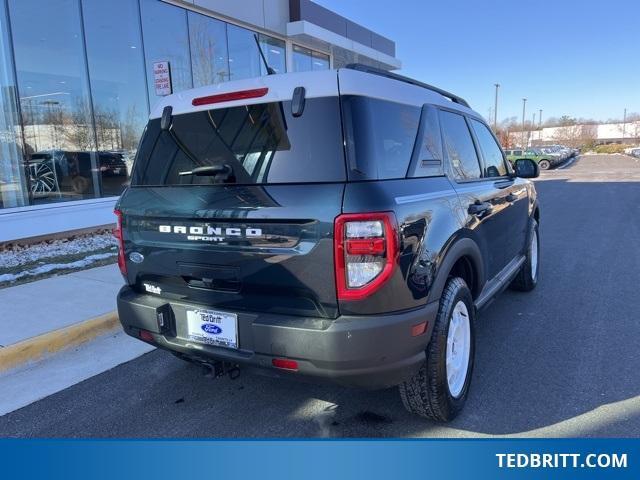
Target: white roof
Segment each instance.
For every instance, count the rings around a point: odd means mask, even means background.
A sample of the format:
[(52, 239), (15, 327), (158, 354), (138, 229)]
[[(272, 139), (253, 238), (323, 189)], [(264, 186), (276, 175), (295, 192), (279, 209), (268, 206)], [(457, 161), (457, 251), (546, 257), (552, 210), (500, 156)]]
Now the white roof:
[[(419, 86), (382, 76), (350, 69), (287, 73), (226, 82), (183, 91), (162, 98), (152, 110), (150, 118), (160, 118), (166, 105), (172, 106), (174, 115), (183, 113), (245, 105), (291, 100), (295, 87), (304, 86), (307, 98), (312, 98), (342, 95), (361, 95), (420, 107), (426, 103), (443, 106), (479, 116), (476, 112), (452, 101), (438, 93)], [(193, 106), (192, 101), (196, 98), (267, 87), (269, 91), (263, 96), (255, 98), (236, 100), (222, 103)]]

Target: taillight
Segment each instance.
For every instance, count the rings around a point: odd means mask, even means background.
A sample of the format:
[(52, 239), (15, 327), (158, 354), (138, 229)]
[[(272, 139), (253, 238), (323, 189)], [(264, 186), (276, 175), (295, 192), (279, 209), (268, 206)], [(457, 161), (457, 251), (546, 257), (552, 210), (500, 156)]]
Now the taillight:
[(113, 231), (114, 236), (118, 241), (118, 265), (120, 270), (122, 274), (126, 278), (127, 274), (127, 270), (125, 258), (124, 243), (123, 237), (122, 222), (122, 212), (116, 209), (114, 212), (117, 217), (117, 227)]
[(387, 212), (380, 213), (352, 214), (339, 215), (335, 220), (334, 229), (334, 249), (337, 291), (338, 300), (360, 300), (370, 295), (379, 289), (391, 276), (396, 265), (398, 251), (396, 221), (393, 213)]

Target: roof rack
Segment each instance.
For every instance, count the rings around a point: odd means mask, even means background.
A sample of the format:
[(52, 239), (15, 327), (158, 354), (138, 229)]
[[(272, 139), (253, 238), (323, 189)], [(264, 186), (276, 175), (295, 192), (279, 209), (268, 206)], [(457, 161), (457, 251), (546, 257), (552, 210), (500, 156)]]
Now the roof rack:
[(414, 79), (377, 68), (357, 63), (353, 63), (345, 66), (344, 68), (373, 74), (415, 85), (435, 92), (449, 99), (453, 102), (464, 106), (470, 108), (468, 102), (462, 98), (456, 95), (431, 85), (418, 81)]

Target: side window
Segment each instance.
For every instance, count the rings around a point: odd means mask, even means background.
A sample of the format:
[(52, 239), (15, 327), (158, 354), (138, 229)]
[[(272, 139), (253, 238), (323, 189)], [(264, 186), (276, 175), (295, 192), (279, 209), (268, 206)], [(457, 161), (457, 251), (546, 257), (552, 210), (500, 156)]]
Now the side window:
[(485, 166), (484, 177), (499, 177), (507, 175), (507, 170), (501, 150), (487, 126), (476, 120), (471, 119), (471, 123), (477, 138), (484, 161)]
[(397, 179), (406, 177), (416, 138), (421, 112), (420, 107), (360, 96), (342, 96), (345, 131), (346, 149), (350, 166), (350, 180), (368, 179)]
[(443, 134), (443, 142), (453, 173), (455, 179), (461, 181), (477, 179), (481, 177), (480, 167), (477, 155), (470, 132), (464, 117), (458, 114), (446, 111), (441, 111), (440, 116)]
[(514, 152), (513, 150), (513, 155), (520, 156), (524, 153), (520, 150), (515, 150)]
[(422, 110), (421, 122), (414, 148), (412, 163), (408, 175), (410, 177), (420, 177), (439, 176), (444, 175), (443, 164), (442, 144), (438, 114), (438, 110), (433, 105), (425, 105)]

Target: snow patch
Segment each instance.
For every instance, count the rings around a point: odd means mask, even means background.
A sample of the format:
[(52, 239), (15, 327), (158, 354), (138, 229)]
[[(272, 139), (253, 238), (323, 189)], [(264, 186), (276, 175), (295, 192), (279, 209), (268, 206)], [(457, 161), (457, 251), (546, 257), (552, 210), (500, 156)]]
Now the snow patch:
[(74, 269), (83, 268), (97, 261), (116, 256), (116, 253), (105, 253), (90, 255), (82, 259), (73, 262), (65, 263), (44, 264), (33, 269), (14, 274), (0, 274), (0, 283), (7, 282), (12, 282), (27, 276), (34, 276), (43, 274), (58, 270)]
[(29, 245), (10, 245), (0, 252), (0, 271), (4, 268), (12, 268), (34, 263), (44, 259), (50, 260), (54, 257), (61, 257), (93, 252), (107, 248), (111, 248), (115, 251), (117, 247), (117, 241), (111, 232), (94, 234), (76, 237), (71, 239), (60, 239), (47, 241)]

